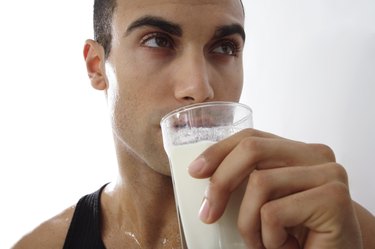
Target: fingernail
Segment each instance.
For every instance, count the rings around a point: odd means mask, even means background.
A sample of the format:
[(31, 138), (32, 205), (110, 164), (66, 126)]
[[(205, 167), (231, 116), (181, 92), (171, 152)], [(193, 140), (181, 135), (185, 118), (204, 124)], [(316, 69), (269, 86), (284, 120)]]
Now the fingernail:
[(191, 174), (199, 174), (202, 170), (206, 162), (204, 158), (203, 157), (199, 157), (193, 161), (189, 166), (188, 168), (188, 172)]
[(208, 199), (206, 198), (205, 197), (202, 203), (201, 207), (199, 211), (199, 217), (203, 222), (207, 223), (209, 218), (210, 205)]

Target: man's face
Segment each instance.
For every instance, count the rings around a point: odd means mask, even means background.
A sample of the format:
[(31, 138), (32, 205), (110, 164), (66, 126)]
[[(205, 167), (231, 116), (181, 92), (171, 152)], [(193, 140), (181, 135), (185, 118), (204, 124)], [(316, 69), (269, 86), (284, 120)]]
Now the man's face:
[(159, 123), (163, 115), (176, 108), (188, 104), (215, 100), (238, 101), (241, 93), (243, 77), (242, 62), (242, 51), (244, 40), (242, 32), (244, 23), (243, 10), (239, 0), (117, 0), (118, 5), (115, 11), (112, 27), (113, 37), (111, 51), (106, 66), (106, 73), (108, 81), (108, 101), (112, 116), (112, 124), (117, 146), (160, 173), (170, 175), (168, 161), (162, 146), (161, 131)]

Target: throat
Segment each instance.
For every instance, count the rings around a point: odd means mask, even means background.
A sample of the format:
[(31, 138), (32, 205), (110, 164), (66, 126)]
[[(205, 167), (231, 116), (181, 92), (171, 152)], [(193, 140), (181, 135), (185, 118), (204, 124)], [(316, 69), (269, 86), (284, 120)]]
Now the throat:
[[(118, 238), (121, 239), (115, 243), (116, 247), (113, 248), (140, 248), (145, 249), (149, 248), (166, 249), (180, 249), (181, 247), (180, 242), (180, 238), (179, 233), (167, 234), (163, 236), (157, 236), (157, 238), (152, 239), (151, 237), (147, 238), (146, 236), (138, 235), (134, 233), (130, 232), (126, 232), (123, 238)], [(108, 247), (109, 249), (113, 247)], [(114, 246), (114, 244), (110, 245)]]
[(110, 187), (103, 193), (102, 200), (103, 213), (102, 234), (103, 240), (107, 248), (181, 248), (179, 229), (173, 191), (171, 187), (154, 189), (143, 188), (136, 191), (129, 191), (133, 188), (129, 186), (125, 187), (117, 185)]
[(181, 244), (177, 220), (168, 219), (168, 221), (162, 220), (155, 222), (147, 221), (142, 225), (138, 224), (131, 224), (134, 222), (131, 217), (128, 218), (129, 222), (120, 226), (109, 227), (103, 234), (103, 241), (107, 248), (117, 249), (124, 248), (145, 249), (149, 248), (162, 249), (174, 249), (181, 248), (180, 242)]

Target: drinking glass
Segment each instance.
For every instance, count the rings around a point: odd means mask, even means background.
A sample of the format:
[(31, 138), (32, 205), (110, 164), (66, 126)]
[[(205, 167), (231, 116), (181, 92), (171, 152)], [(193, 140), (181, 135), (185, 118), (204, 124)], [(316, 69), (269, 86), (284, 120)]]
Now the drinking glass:
[(247, 106), (243, 104), (234, 102), (205, 102), (207, 103), (196, 104), (183, 107), (171, 112), (161, 119), (161, 124), (164, 148), (168, 156), (169, 160), (178, 215), (183, 248), (196, 249), (246, 249), (245, 245), (237, 229), (237, 221), (240, 204), (245, 190), (245, 183), (239, 188), (232, 193), (223, 215), (218, 221), (212, 224), (206, 224), (201, 221), (198, 216), (199, 211), (205, 191), (209, 183), (209, 179), (196, 179), (190, 176), (188, 169), (189, 164), (201, 154), (205, 149), (219, 141), (228, 137), (244, 129), (252, 127), (252, 110)]

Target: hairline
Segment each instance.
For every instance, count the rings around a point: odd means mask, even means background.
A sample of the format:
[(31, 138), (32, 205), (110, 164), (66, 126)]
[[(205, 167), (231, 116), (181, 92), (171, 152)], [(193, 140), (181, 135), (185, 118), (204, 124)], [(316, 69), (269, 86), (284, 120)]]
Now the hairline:
[[(105, 59), (108, 59), (109, 56), (111, 51), (112, 35), (112, 30), (113, 18), (118, 5), (118, 0), (113, 0), (114, 2), (109, 16), (109, 23), (106, 23), (106, 28), (109, 29), (109, 36), (107, 42), (106, 47), (103, 46), (105, 45), (101, 43), (104, 41), (100, 41), (95, 29), (94, 30), (94, 37), (95, 41), (96, 41), (102, 45), (105, 51)], [(244, 6), (242, 0), (239, 0), (240, 3), (242, 8), (244, 17), (245, 17), (245, 11)], [(95, 18), (94, 20), (94, 26), (95, 24)]]

